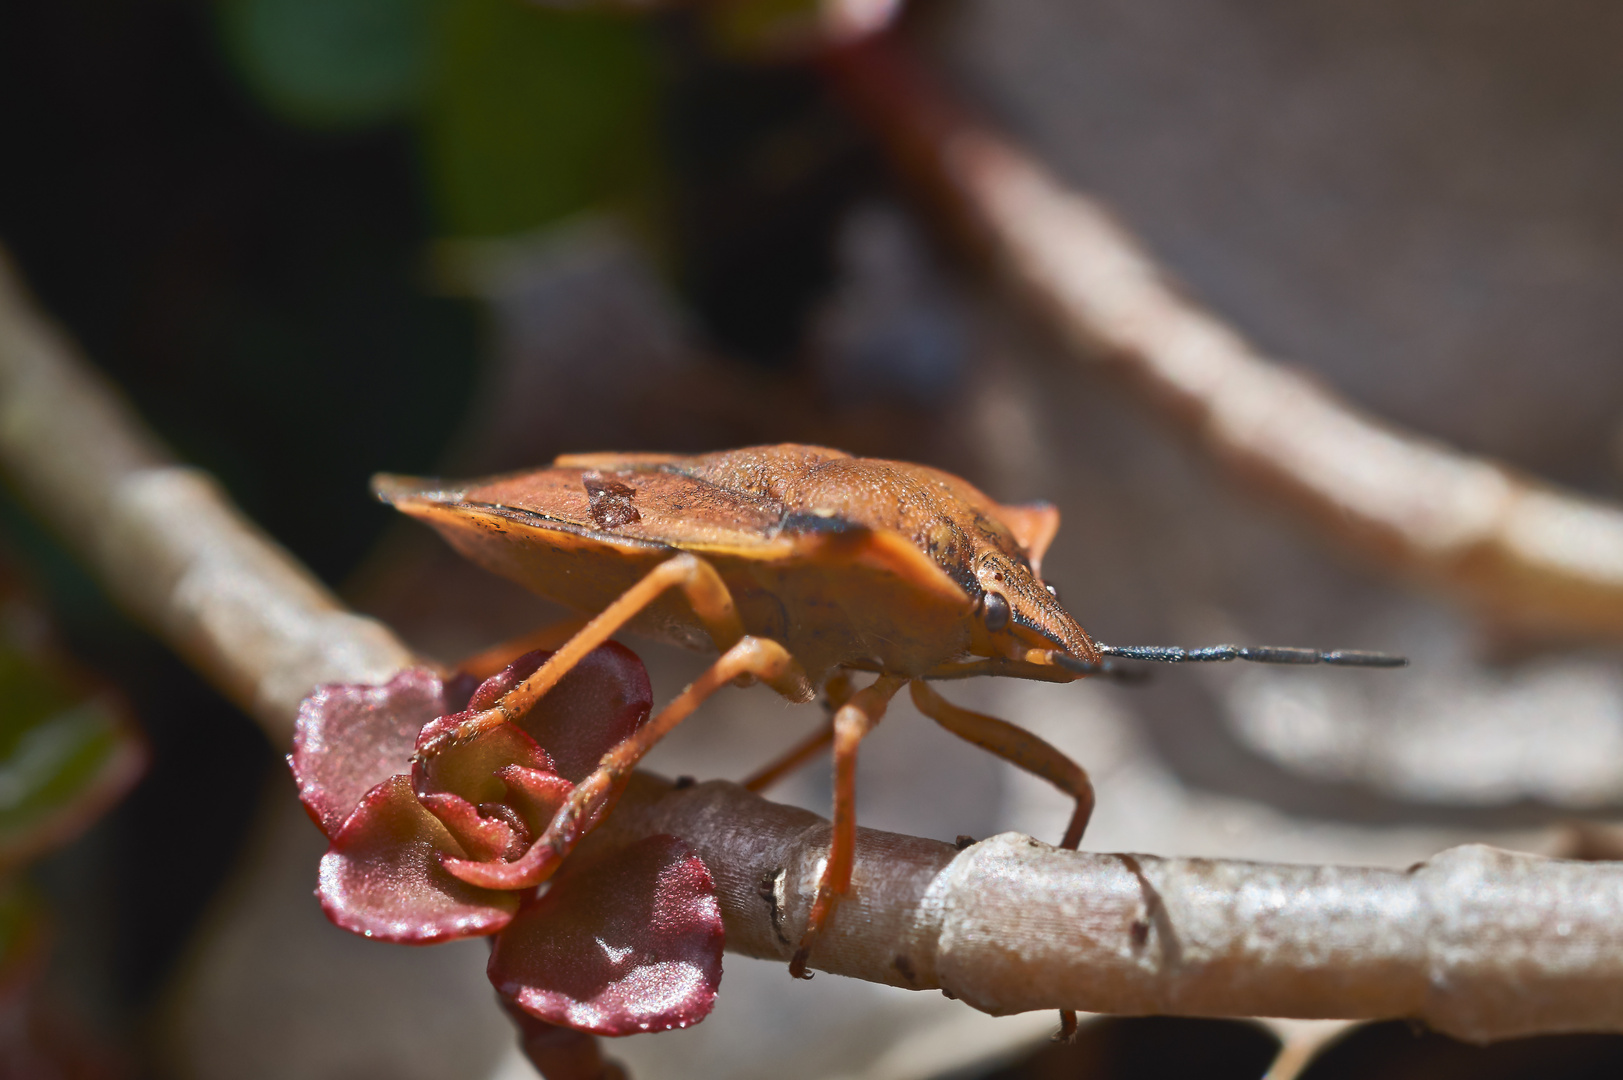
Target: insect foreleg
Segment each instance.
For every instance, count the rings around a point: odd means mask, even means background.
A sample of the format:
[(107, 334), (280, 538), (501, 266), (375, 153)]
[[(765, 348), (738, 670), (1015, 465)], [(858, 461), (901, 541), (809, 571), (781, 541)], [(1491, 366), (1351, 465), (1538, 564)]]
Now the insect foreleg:
[(882, 676), (854, 695), (836, 711), (833, 720), (834, 746), (834, 774), (833, 827), (828, 855), (804, 934), (790, 964), (790, 973), (797, 978), (810, 978), (807, 963), (811, 949), (826, 926), (837, 905), (850, 888), (856, 841), (855, 790), (857, 754), (861, 741), (881, 719), (890, 700), (908, 682), (904, 677)]
[[(1063, 753), (1034, 734), (1009, 722), (961, 708), (946, 701), (925, 682), (917, 679), (910, 684), (911, 697), (919, 711), (949, 731), (1038, 777), (1047, 780), (1075, 800), (1074, 812), (1060, 843), (1060, 848), (1077, 849), (1095, 805), (1095, 793), (1086, 771)], [(1076, 1012), (1061, 1009), (1058, 1041), (1072, 1041), (1077, 1029)]]
[(912, 700), (920, 711), (949, 731), (1009, 762), (1019, 768), (1049, 782), (1076, 801), (1073, 815), (1060, 843), (1061, 848), (1076, 849), (1095, 806), (1094, 791), (1086, 771), (1057, 749), (1034, 734), (1009, 722), (961, 708), (945, 700), (923, 681), (914, 679), (910, 687)]

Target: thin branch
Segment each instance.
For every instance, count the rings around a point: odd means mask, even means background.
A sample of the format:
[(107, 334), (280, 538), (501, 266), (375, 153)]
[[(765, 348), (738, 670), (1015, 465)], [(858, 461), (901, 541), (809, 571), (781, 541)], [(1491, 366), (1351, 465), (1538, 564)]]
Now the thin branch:
[(1445, 592), (1499, 626), (1542, 635), (1623, 638), (1623, 509), (1536, 481), (1494, 462), (1469, 456), (1365, 415), (1302, 373), (1269, 360), (1230, 326), (1181, 294), (1140, 242), (1095, 200), (1067, 187), (1014, 142), (972, 117), (891, 41), (831, 54), (826, 70), (856, 115), (876, 133), (897, 166), (958, 236), (995, 262), (1021, 299), (1040, 313), (1074, 355), (1117, 372), (1208, 455), (1265, 490), (1327, 540), (1383, 562), (1421, 585)]
[[(959, 849), (946, 843), (860, 829), (853, 895), (836, 913), (833, 936), (812, 955), (814, 968), (913, 989), (942, 989), (993, 1015), (1054, 1008), (1116, 1013), (1317, 1018), (1407, 1018), (1473, 1042), (1562, 1031), (1623, 1031), (1623, 865), (1554, 860), (1476, 845), (1453, 848), (1407, 870), (1273, 864), (1066, 851), (1011, 832)], [(608, 847), (660, 831), (680, 835), (696, 848), (717, 877), (730, 951), (787, 962), (811, 908), (829, 835), (828, 823), (810, 812), (773, 804), (728, 783), (714, 782), (681, 789), (642, 775), (593, 840)]]
[(377, 622), (349, 613), (312, 574), (240, 513), (213, 479), (200, 470), (180, 466), (110, 385), (84, 363), (66, 337), (31, 304), (0, 251), (0, 467), (32, 506), (71, 544), (121, 606), (168, 643), (262, 725), (277, 745), (288, 745), (298, 702), (319, 682), (380, 681), (413, 661), (409, 650)]
[[(1010, 833), (964, 849), (934, 841), (861, 829), (853, 891), (811, 960), (820, 970), (916, 989), (942, 988), (993, 1014), (1062, 1007), (1096, 1012), (1317, 1017), (1410, 1017), (1469, 1040), (1571, 1030), (1623, 1031), (1623, 864), (1564, 862), (1477, 847), (1455, 848), (1407, 871), (1258, 864), (1060, 851)], [(413, 658), (384, 627), (344, 611), (308, 573), (241, 516), (206, 475), (176, 466), (123, 403), (0, 272), (0, 463), (40, 510), (72, 540), (110, 591), (286, 744), (299, 699), (321, 681), (381, 681)], [(731, 951), (787, 961), (805, 923), (827, 848), (829, 823), (809, 812), (773, 804), (722, 782), (682, 789), (643, 775), (586, 845), (602, 848), (661, 831), (681, 835), (700, 852), (716, 877)]]

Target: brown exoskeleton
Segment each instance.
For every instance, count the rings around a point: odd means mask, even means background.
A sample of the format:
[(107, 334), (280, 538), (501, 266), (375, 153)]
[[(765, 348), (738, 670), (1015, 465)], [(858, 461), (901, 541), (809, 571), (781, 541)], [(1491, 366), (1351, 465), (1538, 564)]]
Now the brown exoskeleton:
[[(1076, 800), (1062, 846), (1077, 847), (1093, 807), (1087, 774), (1052, 746), (1011, 723), (951, 706), (928, 682), (984, 674), (1063, 682), (1111, 671), (1111, 657), (1166, 661), (1245, 659), (1396, 667), (1404, 661), (1383, 654), (1224, 646), (1198, 650), (1107, 646), (1089, 636), (1040, 577), (1041, 558), (1058, 528), (1058, 512), (1047, 504), (1012, 506), (997, 503), (961, 479), (925, 466), (855, 457), (818, 446), (781, 445), (702, 455), (600, 454), (567, 456), (538, 471), (454, 485), (380, 475), (374, 486), (380, 498), (434, 526), (463, 556), (591, 617), (542, 667), (471, 724), (492, 724), (523, 712), (588, 652), (625, 626), (723, 654), (707, 671), (633, 737), (606, 756), (527, 854), (502, 869), (472, 863), (447, 867), (472, 883), (511, 888), (541, 882), (617, 792), (637, 761), (710, 693), (743, 675), (759, 678), (793, 701), (808, 701), (824, 687), (835, 707), (829, 729), (750, 781), (759, 788), (832, 741), (835, 772), (832, 842), (817, 897), (790, 970), (804, 977), (811, 949), (850, 882), (855, 841), (854, 782), (857, 747), (904, 685), (921, 711), (954, 733), (1053, 783)], [(849, 672), (874, 672), (874, 682), (852, 692)]]

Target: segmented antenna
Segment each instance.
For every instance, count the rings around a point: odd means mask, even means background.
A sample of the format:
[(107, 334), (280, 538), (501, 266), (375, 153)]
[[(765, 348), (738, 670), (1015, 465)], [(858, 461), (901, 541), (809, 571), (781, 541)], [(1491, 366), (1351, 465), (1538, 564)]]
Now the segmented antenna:
[[(1395, 668), (1407, 666), (1407, 658), (1390, 654), (1358, 650), (1341, 650), (1323, 651), (1310, 648), (1278, 646), (1239, 646), (1226, 644), (1193, 649), (1168, 646), (1117, 646), (1095, 643), (1101, 656), (1163, 663), (1247, 661), (1276, 664), (1319, 664), (1371, 668)], [(1058, 665), (1083, 674), (1120, 675), (1124, 670), (1108, 661), (1092, 662), (1065, 655), (1057, 655), (1053, 658)]]

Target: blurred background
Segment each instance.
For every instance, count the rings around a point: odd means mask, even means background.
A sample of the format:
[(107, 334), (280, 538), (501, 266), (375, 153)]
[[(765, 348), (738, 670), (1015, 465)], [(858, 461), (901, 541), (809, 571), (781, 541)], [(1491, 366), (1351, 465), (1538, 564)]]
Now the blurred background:
[[(1408, 671), (1168, 670), (1147, 687), (952, 684), (951, 698), (1028, 725), (1090, 768), (1100, 796), (1087, 847), (1178, 855), (1404, 865), (1466, 840), (1579, 856), (1592, 823), (1623, 816), (1623, 675), (1615, 645), (1517, 642), (1297, 530), (1259, 494), (1234, 486), (1118, 384), (1079, 363), (946, 241), (939, 221), (888, 173), (881, 146), (831, 92), (816, 54), (828, 35), (892, 27), (963, 97), (1075, 187), (1105, 200), (1190, 291), (1251, 338), (1386, 420), (1599, 497), (1623, 497), (1623, 13), (1606, 0), (1220, 0), (917, 0), (913, 6), (726, 0), (700, 6), (561, 10), (508, 0), (13, 0), (0, 8), (0, 235), (36, 294), (183, 457), (217, 474), (240, 506), (354, 605), (385, 619), (425, 653), (452, 661), (550, 618), (545, 605), (474, 569), (367, 497), (373, 471), (472, 474), (536, 465), (565, 450), (707, 450), (795, 440), (943, 466), (1005, 501), (1053, 500), (1065, 523), (1044, 568), (1086, 628), (1110, 642), (1258, 641), (1405, 652)], [(280, 754), (245, 717), (120, 615), (21, 504), (0, 497), (6, 665), (14, 690), (0, 737), (14, 764), (49, 741), (61, 766), (33, 803), (0, 810), (15, 884), (0, 905), (6, 1000), (32, 1002), (2, 1075), (194, 1078), (528, 1077), (471, 942), (420, 951), (367, 943), (327, 926), (310, 892), (324, 841), (301, 813)], [(990, 1019), (946, 999), (825, 976), (798, 984), (775, 965), (729, 956), (717, 1011), (695, 1029), (610, 1045), (638, 1076), (824, 1078), (1285, 1076), (1614, 1076), (1623, 1068), (1619, 1039), (1533, 1039), (1483, 1052), (1397, 1026), (1118, 1019), (1089, 1024), (1076, 1047), (1050, 1047), (1051, 1015)], [(898, 707), (865, 748), (859, 785), (864, 825), (946, 839), (1016, 829), (1055, 840), (1068, 814), (1063, 798)], [(649, 764), (664, 774), (738, 778), (814, 727), (820, 711), (744, 690), (707, 705)], [(668, 697), (704, 660), (633, 640)], [(809, 766), (773, 795), (827, 813), (827, 770)]]

